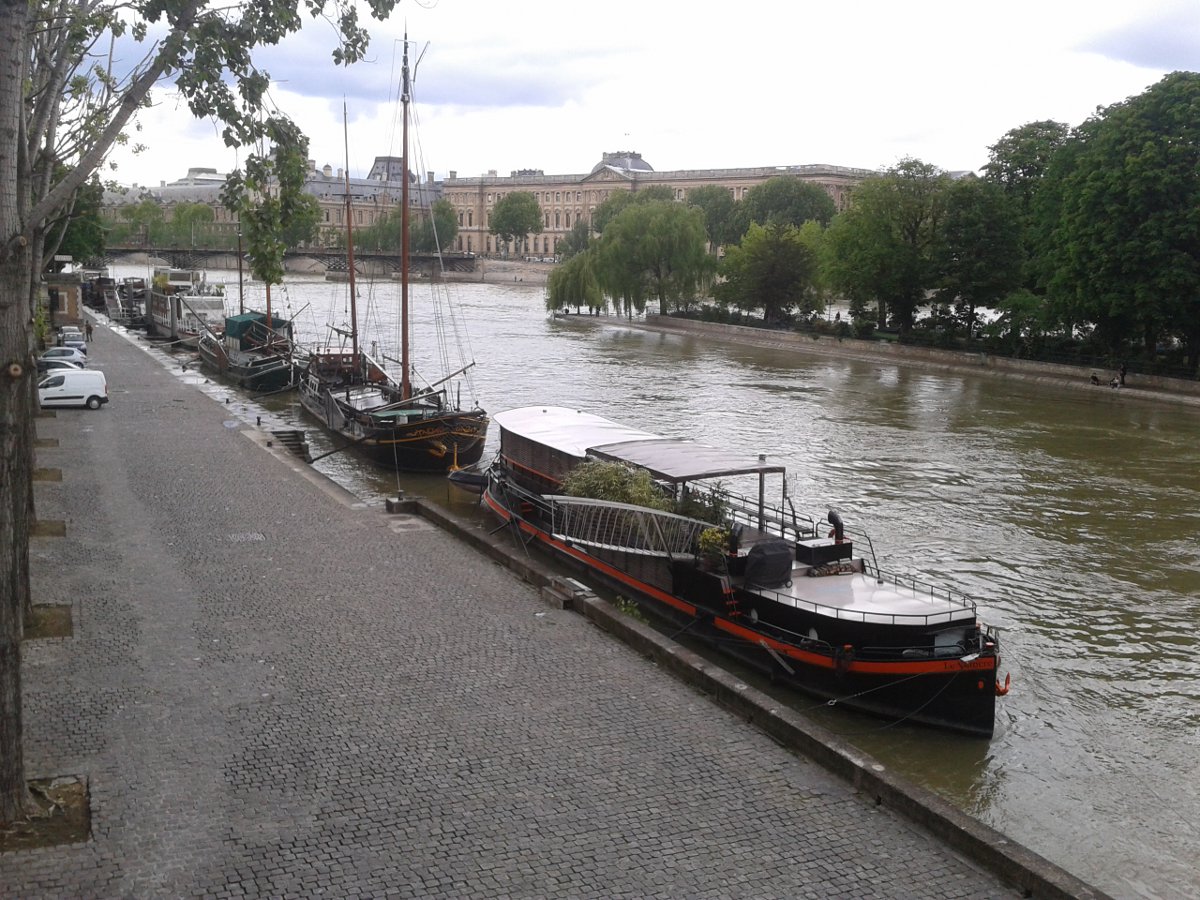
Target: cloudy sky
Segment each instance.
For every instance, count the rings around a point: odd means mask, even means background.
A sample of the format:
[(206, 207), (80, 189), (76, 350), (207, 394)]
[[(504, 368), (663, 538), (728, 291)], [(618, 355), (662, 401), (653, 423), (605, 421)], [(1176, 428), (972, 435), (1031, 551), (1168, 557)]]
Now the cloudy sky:
[[(373, 38), (368, 60), (346, 70), (331, 63), (332, 28), (321, 20), (257, 58), (276, 83), (270, 98), (309, 133), (314, 162), (340, 169), (347, 165), (342, 120), (347, 109), (350, 174), (364, 175), (376, 155), (399, 154), (397, 99), (399, 38), (406, 25), (417, 54), (424, 50), (414, 85), (418, 146), (414, 148), (414, 169), (462, 176), (536, 168), (548, 174), (587, 173), (605, 151), (636, 150), (657, 170), (813, 164), (883, 168), (911, 156), (951, 171), (979, 169), (987, 160), (987, 148), (1012, 128), (1045, 118), (1076, 126), (1100, 108), (1139, 94), (1172, 70), (1200, 71), (1200, 5), (1194, 0), (1012, 0), (1002, 4), (937, 0), (820, 2), (660, 0), (603, 4), (548, 0), (402, 0), (389, 22), (369, 24)], [(148, 145), (144, 153), (114, 152), (104, 176), (126, 184), (156, 185), (185, 176), (188, 167), (209, 166), (225, 173), (239, 164), (239, 155), (223, 147), (213, 123), (195, 119), (164, 82), (134, 139)]]

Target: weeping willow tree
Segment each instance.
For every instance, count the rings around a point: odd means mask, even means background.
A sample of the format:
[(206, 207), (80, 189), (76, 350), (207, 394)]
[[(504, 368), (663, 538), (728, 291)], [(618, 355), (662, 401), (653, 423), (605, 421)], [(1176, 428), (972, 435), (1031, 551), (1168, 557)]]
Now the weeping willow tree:
[(606, 307), (606, 301), (594, 268), (595, 264), (594, 253), (587, 251), (573, 257), (550, 273), (547, 286), (546, 305), (549, 310), (554, 311), (573, 306), (578, 312), (585, 307), (592, 312), (598, 312)]

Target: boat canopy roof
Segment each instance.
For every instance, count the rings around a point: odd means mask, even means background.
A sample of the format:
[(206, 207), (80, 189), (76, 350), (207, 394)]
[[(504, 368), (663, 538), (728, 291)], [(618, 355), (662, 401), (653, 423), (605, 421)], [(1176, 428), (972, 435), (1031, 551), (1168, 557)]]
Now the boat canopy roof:
[(494, 418), (501, 429), (581, 459), (588, 455), (627, 463), (645, 469), (658, 479), (673, 483), (746, 474), (783, 473), (787, 468), (780, 464), (768, 464), (764, 458), (712, 448), (685, 439), (669, 438), (619, 424), (587, 412), (558, 407), (525, 407), (498, 413)]
[[(252, 311), (241, 314), (225, 317), (225, 331), (227, 336), (240, 338), (254, 326), (260, 324), (265, 326), (267, 317), (265, 313)], [(290, 324), (285, 318), (273, 315), (271, 322), (272, 328), (277, 330)]]
[(592, 447), (589, 452), (596, 457), (624, 462), (646, 469), (659, 480), (675, 483), (681, 483), (696, 480), (750, 474), (783, 473), (787, 468), (779, 464), (768, 464), (764, 457), (755, 458), (701, 445), (689, 440), (670, 438), (657, 438), (649, 440), (632, 441)]

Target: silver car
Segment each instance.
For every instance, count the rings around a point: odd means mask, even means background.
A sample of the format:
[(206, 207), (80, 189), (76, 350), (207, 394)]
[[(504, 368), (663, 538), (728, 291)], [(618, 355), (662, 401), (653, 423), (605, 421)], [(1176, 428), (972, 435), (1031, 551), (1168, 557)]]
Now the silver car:
[(76, 348), (72, 347), (52, 347), (43, 352), (39, 358), (42, 359), (66, 359), (77, 363), (82, 367), (86, 367), (87, 363), (87, 355)]

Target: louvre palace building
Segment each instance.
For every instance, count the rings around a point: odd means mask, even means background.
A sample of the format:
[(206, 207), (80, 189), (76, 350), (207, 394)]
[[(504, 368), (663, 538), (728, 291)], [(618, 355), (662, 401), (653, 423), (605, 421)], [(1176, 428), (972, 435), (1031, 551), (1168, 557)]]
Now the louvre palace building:
[(557, 241), (565, 236), (580, 218), (589, 222), (594, 209), (617, 191), (636, 191), (650, 186), (669, 186), (676, 200), (685, 201), (691, 190), (712, 184), (726, 188), (736, 202), (749, 190), (775, 176), (792, 176), (820, 185), (830, 195), (839, 211), (845, 208), (850, 188), (877, 172), (869, 170), (825, 165), (811, 165), (656, 172), (637, 152), (609, 152), (586, 174), (548, 176), (537, 170), (518, 170), (503, 178), (493, 171), (483, 176), (460, 178), (453, 170), (441, 185), (441, 196), (455, 207), (459, 228), (454, 250), (489, 255), (504, 253), (499, 238), (488, 233), (489, 214), (496, 202), (515, 191), (531, 192), (543, 212), (543, 232), (529, 236), (529, 252), (546, 257), (554, 253)]
[[(452, 170), (444, 181), (437, 181), (432, 171), (421, 178), (410, 172), (409, 205), (420, 216), (439, 198), (447, 200), (455, 210), (459, 230), (452, 246), (443, 249), (480, 255), (500, 255), (512, 250), (488, 232), (489, 216), (496, 203), (513, 191), (531, 192), (543, 212), (543, 232), (527, 237), (526, 252), (542, 257), (554, 256), (557, 244), (579, 220), (589, 221), (594, 210), (617, 191), (636, 191), (653, 186), (667, 186), (678, 201), (686, 201), (689, 191), (712, 184), (726, 188), (737, 202), (752, 188), (775, 176), (793, 176), (821, 186), (829, 194), (838, 210), (845, 209), (850, 189), (875, 171), (826, 165), (802, 165), (656, 172), (637, 152), (611, 152), (584, 174), (546, 175), (540, 170), (520, 170), (503, 177), (492, 171), (477, 177), (460, 177)], [(396, 157), (377, 157), (366, 178), (347, 178), (343, 170), (311, 163), (305, 190), (316, 198), (322, 211), (320, 245), (338, 247), (346, 230), (347, 205), (353, 229), (369, 226), (391, 213), (401, 201), (403, 161)], [(102, 212), (106, 217), (118, 218), (124, 205), (152, 199), (168, 210), (178, 202), (205, 203), (213, 207), (215, 227), (232, 234), (238, 229), (234, 215), (220, 205), (220, 191), (226, 176), (208, 168), (193, 168), (183, 179), (153, 187), (135, 187), (106, 192)]]

